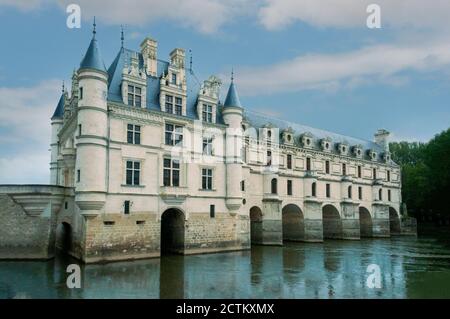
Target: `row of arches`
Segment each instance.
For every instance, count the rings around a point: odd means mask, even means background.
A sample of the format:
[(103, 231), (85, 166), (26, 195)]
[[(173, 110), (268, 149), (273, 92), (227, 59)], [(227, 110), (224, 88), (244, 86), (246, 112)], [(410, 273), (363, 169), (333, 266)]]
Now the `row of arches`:
[[(304, 215), (300, 207), (294, 204), (287, 204), (282, 210), (282, 232), (284, 241), (297, 241), (305, 239), (305, 228)], [(339, 239), (343, 238), (343, 233), (342, 220), (339, 211), (335, 206), (329, 204), (322, 207), (322, 217), (323, 239)], [(259, 207), (255, 206), (250, 209), (250, 225), (251, 239), (252, 243), (258, 243), (261, 236), (262, 228), (262, 212)], [(364, 207), (359, 207), (360, 235), (362, 238), (369, 237), (373, 237), (373, 225), (372, 218), (368, 209)], [(391, 234), (400, 234), (400, 220), (397, 211), (391, 207), (389, 209), (389, 221)]]
[[(161, 233), (160, 240), (161, 254), (183, 254), (185, 247), (185, 215), (181, 210), (172, 208), (165, 211), (161, 217)], [(305, 238), (305, 230), (304, 215), (300, 207), (294, 204), (288, 204), (282, 210), (282, 226), (283, 240), (288, 241), (297, 241)], [(335, 206), (329, 204), (324, 206), (322, 209), (323, 238), (334, 239), (342, 238), (342, 222), (339, 212)], [(252, 243), (257, 243), (261, 241), (263, 231), (262, 226), (263, 214), (259, 207), (255, 206), (250, 209), (250, 235)], [(70, 224), (63, 222), (57, 227), (57, 246), (63, 253), (70, 253), (72, 248), (73, 234), (72, 228)], [(359, 207), (361, 237), (372, 237), (372, 219), (368, 210), (363, 207)], [(392, 208), (389, 209), (390, 223), (391, 234), (400, 233), (400, 221), (397, 212)]]

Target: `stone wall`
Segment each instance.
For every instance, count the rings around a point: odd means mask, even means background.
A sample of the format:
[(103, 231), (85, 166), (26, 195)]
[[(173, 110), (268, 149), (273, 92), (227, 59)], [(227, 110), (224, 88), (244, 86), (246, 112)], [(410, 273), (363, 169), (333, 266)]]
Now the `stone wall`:
[(20, 205), (18, 205), (8, 194), (0, 194), (0, 223), (1, 227), (0, 236), (0, 259), (47, 259), (53, 257), (54, 253), (54, 247), (49, 243), (52, 239), (51, 233), (53, 220), (51, 216), (29, 216)]
[[(248, 248), (248, 244), (242, 243), (239, 234), (241, 230), (248, 228), (245, 224), (249, 221), (226, 213), (219, 213), (212, 219), (209, 214), (201, 213), (190, 213), (189, 219), (186, 221), (185, 236), (185, 254), (201, 253), (244, 249)], [(247, 231), (247, 236), (249, 235)]]
[(142, 213), (138, 214), (125, 215), (121, 214), (105, 214), (92, 218), (85, 219), (85, 227), (84, 252), (82, 259), (87, 263), (111, 260), (120, 260), (156, 257), (160, 256), (160, 224), (155, 214)]

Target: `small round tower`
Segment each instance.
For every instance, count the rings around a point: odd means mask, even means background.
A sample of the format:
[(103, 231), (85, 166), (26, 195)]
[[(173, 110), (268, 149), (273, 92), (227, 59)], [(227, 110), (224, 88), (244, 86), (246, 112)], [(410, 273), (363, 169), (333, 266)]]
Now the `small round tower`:
[(224, 123), (228, 126), (226, 130), (226, 204), (228, 208), (232, 213), (236, 213), (242, 205), (242, 193), (241, 189), (242, 173), (242, 165), (241, 150), (243, 145), (242, 134), (243, 107), (241, 105), (234, 82), (233, 75), (231, 76), (231, 82), (225, 101), (222, 112)]
[(96, 216), (103, 207), (105, 202), (107, 187), (107, 150), (108, 128), (107, 99), (108, 75), (100, 53), (96, 37), (95, 22), (94, 27), (93, 36), (88, 49), (80, 65), (78, 72), (79, 89), (78, 96), (78, 106), (76, 142), (77, 149), (75, 173), (75, 200), (83, 215), (88, 216)]

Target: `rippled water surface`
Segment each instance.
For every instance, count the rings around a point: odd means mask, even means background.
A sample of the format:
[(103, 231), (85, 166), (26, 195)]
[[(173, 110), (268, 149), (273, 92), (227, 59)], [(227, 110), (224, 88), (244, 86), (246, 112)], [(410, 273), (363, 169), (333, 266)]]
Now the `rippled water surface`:
[[(66, 288), (67, 265), (78, 261), (61, 257), (45, 262), (16, 261), (0, 262), (0, 298), (433, 298), (450, 298), (450, 236), (441, 230), (418, 238), (402, 237), (387, 239), (370, 239), (358, 241), (327, 241), (322, 244), (286, 243), (284, 247), (270, 247), (254, 246), (251, 251), (190, 256), (169, 256), (156, 259), (81, 266), (82, 289), (70, 289)], [(368, 275), (367, 266), (374, 263), (380, 266), (382, 289), (370, 289), (366, 285)]]

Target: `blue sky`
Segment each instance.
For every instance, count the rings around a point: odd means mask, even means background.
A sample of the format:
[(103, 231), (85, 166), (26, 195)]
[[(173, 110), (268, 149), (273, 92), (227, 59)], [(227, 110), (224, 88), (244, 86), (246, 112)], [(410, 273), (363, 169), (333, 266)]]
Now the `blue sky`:
[[(181, 47), (193, 51), (193, 67), (199, 78), (204, 79), (213, 73), (223, 78), (226, 90), (230, 71), (233, 66), (241, 101), (247, 108), (292, 121), (370, 140), (377, 128), (385, 128), (392, 132), (392, 139), (425, 141), (450, 126), (450, 23), (447, 18), (450, 11), (450, 1), (437, 0), (427, 6), (425, 1), (381, 0), (377, 1), (355, 0), (264, 0), (232, 0), (228, 1), (208, 0), (125, 1), (111, 0), (105, 8), (105, 1), (28, 0), (24, 1), (0, 0), (0, 36), (2, 43), (0, 54), (0, 183), (47, 183), (48, 173), (50, 130), (49, 119), (58, 101), (62, 80), (69, 84), (72, 72), (79, 64), (91, 38), (93, 15), (97, 16), (97, 35), (105, 63), (108, 67), (120, 48), (120, 25), (125, 24), (125, 47), (137, 50), (145, 35), (158, 40), (158, 58), (167, 59), (172, 48)], [(381, 6), (382, 29), (368, 29), (366, 25), (366, 6), (374, 1)], [(66, 5), (78, 2), (82, 11), (82, 29), (66, 28)]]

